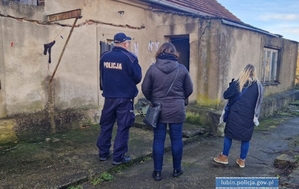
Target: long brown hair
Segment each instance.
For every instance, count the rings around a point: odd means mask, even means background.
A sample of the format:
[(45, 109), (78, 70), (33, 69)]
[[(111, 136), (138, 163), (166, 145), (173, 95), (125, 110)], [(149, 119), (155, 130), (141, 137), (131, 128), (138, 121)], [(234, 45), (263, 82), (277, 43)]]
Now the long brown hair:
[(158, 56), (163, 53), (171, 54), (177, 57), (178, 59), (179, 55), (179, 51), (178, 53), (175, 47), (172, 43), (168, 42), (164, 42), (166, 43), (162, 44), (156, 53), (155, 58), (157, 59)]
[(247, 64), (244, 69), (240, 72), (237, 81), (238, 79), (239, 85), (239, 91), (241, 92), (244, 87), (244, 85), (248, 82), (249, 87), (253, 82), (254, 82), (258, 80), (256, 76), (255, 67), (253, 65), (249, 64)]

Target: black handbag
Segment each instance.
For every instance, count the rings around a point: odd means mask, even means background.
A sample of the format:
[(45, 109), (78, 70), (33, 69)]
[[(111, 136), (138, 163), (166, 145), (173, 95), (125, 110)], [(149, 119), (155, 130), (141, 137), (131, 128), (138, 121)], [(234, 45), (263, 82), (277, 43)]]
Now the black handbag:
[[(147, 110), (146, 115), (143, 121), (146, 125), (151, 126), (154, 128), (156, 128), (157, 127), (157, 123), (160, 115), (161, 109), (162, 104), (160, 103), (150, 103)], [(176, 78), (178, 74), (179, 68), (177, 68), (177, 71), (174, 79), (170, 87), (169, 88), (165, 97), (167, 97), (168, 94), (173, 85)]]
[(143, 121), (146, 125), (151, 126), (154, 128), (156, 128), (160, 113), (161, 109), (161, 103), (154, 104), (150, 103), (146, 113), (146, 115)]

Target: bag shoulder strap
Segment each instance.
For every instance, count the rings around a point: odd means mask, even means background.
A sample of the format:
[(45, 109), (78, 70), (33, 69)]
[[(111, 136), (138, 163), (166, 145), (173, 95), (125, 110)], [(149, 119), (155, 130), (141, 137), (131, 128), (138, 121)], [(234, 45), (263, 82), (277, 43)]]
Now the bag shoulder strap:
[(167, 97), (167, 96), (171, 89), (178, 74), (179, 68), (179, 66), (178, 66), (176, 74), (174, 79), (173, 80), (173, 81), (168, 90), (165, 97)]

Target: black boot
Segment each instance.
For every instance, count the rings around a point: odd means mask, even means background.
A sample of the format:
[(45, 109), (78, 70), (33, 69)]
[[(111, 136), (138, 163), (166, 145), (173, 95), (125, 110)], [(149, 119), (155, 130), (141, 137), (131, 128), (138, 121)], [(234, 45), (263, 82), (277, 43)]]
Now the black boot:
[(182, 169), (178, 169), (180, 170), (173, 170), (173, 177), (177, 177), (181, 175), (182, 173), (183, 175), (183, 173)]
[(153, 171), (152, 177), (156, 180), (154, 181), (160, 181), (162, 179), (161, 172), (162, 171)]

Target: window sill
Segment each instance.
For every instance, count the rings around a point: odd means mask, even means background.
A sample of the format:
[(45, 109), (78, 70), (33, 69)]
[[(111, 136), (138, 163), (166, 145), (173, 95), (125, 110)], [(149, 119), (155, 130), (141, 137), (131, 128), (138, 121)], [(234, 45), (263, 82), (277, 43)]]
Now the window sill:
[(273, 81), (269, 82), (262, 82), (262, 85), (265, 86), (275, 86), (280, 84), (280, 82), (278, 81)]

